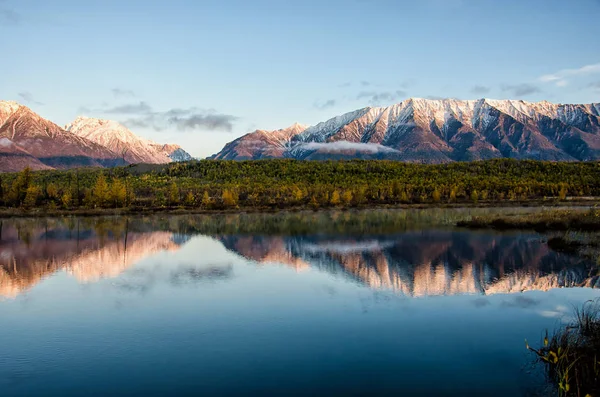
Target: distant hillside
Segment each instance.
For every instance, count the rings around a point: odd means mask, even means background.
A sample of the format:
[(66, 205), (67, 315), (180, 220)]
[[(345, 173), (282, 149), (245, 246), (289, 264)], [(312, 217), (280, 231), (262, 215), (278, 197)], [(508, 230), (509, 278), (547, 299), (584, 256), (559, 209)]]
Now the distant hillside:
[(289, 158), (313, 160), (361, 158), (366, 159), (386, 159), (422, 163), (442, 163), (500, 158), (528, 159), (558, 161), (584, 161), (600, 159), (600, 103), (584, 105), (560, 105), (547, 102), (532, 103), (523, 101), (485, 99), (464, 101), (451, 99), (433, 100), (413, 98), (388, 107), (368, 107), (339, 116), (311, 127), (294, 126), (287, 129), (271, 132), (259, 130), (245, 135), (227, 144), (224, 149), (210, 158), (238, 160), (273, 158)]
[(131, 163), (163, 163), (190, 160), (191, 156), (177, 145), (155, 143), (138, 137), (125, 127), (113, 121), (79, 117), (66, 128), (62, 128), (37, 114), (27, 107), (15, 102), (0, 101), (0, 172), (9, 172), (18, 171), (28, 166), (33, 170), (54, 169), (65, 169), (79, 167), (110, 167)]

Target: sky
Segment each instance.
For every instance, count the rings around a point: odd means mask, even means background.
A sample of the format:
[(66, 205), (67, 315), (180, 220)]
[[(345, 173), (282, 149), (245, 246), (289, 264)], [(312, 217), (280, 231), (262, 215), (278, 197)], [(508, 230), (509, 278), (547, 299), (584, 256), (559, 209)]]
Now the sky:
[(566, 103), (600, 102), (600, 0), (213, 0), (0, 0), (0, 99), (17, 101), (62, 126), (80, 115), (121, 121), (138, 135), (163, 143), (178, 143), (195, 157), (205, 157), (219, 151), (225, 143), (256, 129), (276, 130), (297, 122), (309, 125), (367, 106), (385, 106), (410, 98), (517, 99)]

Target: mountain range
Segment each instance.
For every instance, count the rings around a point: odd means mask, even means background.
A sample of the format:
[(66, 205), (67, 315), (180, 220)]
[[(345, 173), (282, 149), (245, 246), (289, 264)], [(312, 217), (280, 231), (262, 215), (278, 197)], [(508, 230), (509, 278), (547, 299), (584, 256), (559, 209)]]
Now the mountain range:
[(276, 158), (289, 158), (313, 160), (355, 158), (372, 159), (385, 159), (424, 163), (442, 163), (500, 158), (533, 159), (555, 161), (587, 161), (600, 159), (600, 103), (584, 105), (553, 104), (547, 101), (535, 103), (518, 100), (458, 100), (454, 99), (432, 100), (412, 98), (388, 107), (368, 107), (338, 116), (310, 127), (296, 124), (288, 128), (272, 131), (258, 130), (247, 134), (229, 143), (218, 153), (210, 158), (237, 160)]
[(177, 145), (163, 145), (138, 137), (124, 126), (114, 121), (80, 117), (64, 128), (40, 116), (27, 107), (16, 102), (0, 101), (0, 172), (9, 172), (18, 171), (28, 166), (34, 170), (63, 169), (88, 166), (93, 167), (109, 167), (131, 163), (163, 163), (190, 160), (191, 156)]
[[(591, 161), (600, 159), (600, 103), (586, 104), (553, 104), (546, 101), (535, 103), (518, 100), (459, 100), (453, 99), (433, 100), (412, 98), (388, 107), (368, 107), (338, 116), (312, 126), (297, 124), (275, 131), (257, 130), (232, 141), (210, 159), (243, 160), (277, 158), (288, 158), (308, 160), (349, 159), (383, 159), (423, 163), (442, 163), (500, 158), (532, 159), (552, 161)], [(0, 172), (18, 171), (27, 166), (35, 170), (64, 169), (79, 167), (109, 167), (133, 163), (148, 163), (159, 164), (193, 159), (184, 149), (175, 144), (161, 144), (139, 137), (127, 128), (115, 121), (84, 117), (79, 117), (63, 128), (37, 114), (27, 107), (16, 102), (0, 101)]]

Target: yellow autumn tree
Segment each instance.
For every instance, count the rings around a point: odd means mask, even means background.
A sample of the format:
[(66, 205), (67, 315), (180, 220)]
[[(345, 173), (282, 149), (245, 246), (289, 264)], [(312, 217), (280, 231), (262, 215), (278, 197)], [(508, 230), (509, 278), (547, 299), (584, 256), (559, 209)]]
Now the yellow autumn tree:
[(100, 173), (97, 178), (96, 183), (92, 191), (92, 201), (94, 205), (100, 207), (106, 207), (109, 201), (109, 197), (110, 193), (109, 186), (103, 173)]
[(180, 200), (180, 196), (179, 189), (175, 183), (172, 183), (169, 188), (169, 205), (178, 205)]
[(38, 186), (32, 185), (31, 185), (27, 188), (25, 198), (23, 202), (23, 207), (28, 208), (32, 208), (36, 206), (39, 197), (41, 192), (41, 190)]
[(292, 189), (292, 193), (294, 201), (297, 202), (301, 202), (304, 197), (304, 192), (298, 187), (294, 185)]
[(237, 206), (237, 198), (234, 192), (228, 189), (224, 189), (222, 193), (222, 201), (224, 206), (227, 207), (233, 207)]
[(341, 198), (340, 193), (338, 190), (334, 190), (332, 194), (331, 193), (330, 204), (336, 206), (340, 204), (341, 202)]
[(352, 191), (348, 190), (345, 190), (342, 195), (341, 198), (342, 202), (346, 205), (350, 205), (352, 203), (353, 197)]
[(195, 203), (195, 198), (194, 194), (190, 191), (188, 191), (185, 198), (184, 203), (187, 206), (193, 206)]
[(212, 200), (208, 192), (209, 191), (204, 191), (201, 202), (202, 207), (206, 209), (211, 207), (212, 203)]
[(51, 183), (47, 185), (46, 189), (46, 193), (48, 197), (50, 200), (54, 200), (58, 198), (59, 194), (58, 195), (58, 190), (57, 186), (53, 183)]
[(61, 200), (61, 202), (64, 208), (67, 209), (71, 207), (72, 201), (72, 195), (70, 191), (68, 190), (62, 195)]
[(441, 199), (441, 195), (440, 191), (436, 188), (432, 193), (432, 198), (435, 203), (438, 203)]
[(111, 186), (111, 202), (114, 207), (119, 208), (125, 206), (127, 198), (127, 191), (125, 186), (120, 179), (115, 179)]

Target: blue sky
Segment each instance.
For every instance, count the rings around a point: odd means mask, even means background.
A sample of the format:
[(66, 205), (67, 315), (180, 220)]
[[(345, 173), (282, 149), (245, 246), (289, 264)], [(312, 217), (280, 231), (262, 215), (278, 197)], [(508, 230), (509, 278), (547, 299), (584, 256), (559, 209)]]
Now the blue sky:
[(227, 142), (254, 129), (279, 129), (296, 122), (311, 124), (366, 106), (393, 104), (409, 97), (504, 98), (571, 103), (600, 102), (600, 0), (318, 0), (222, 0), (216, 1), (188, 0), (0, 0), (0, 41), (3, 56), (0, 62), (1, 99), (21, 101), (48, 119), (64, 125), (79, 115), (115, 119), (126, 123), (136, 134), (162, 142), (179, 143), (195, 156), (205, 157), (219, 150)]

